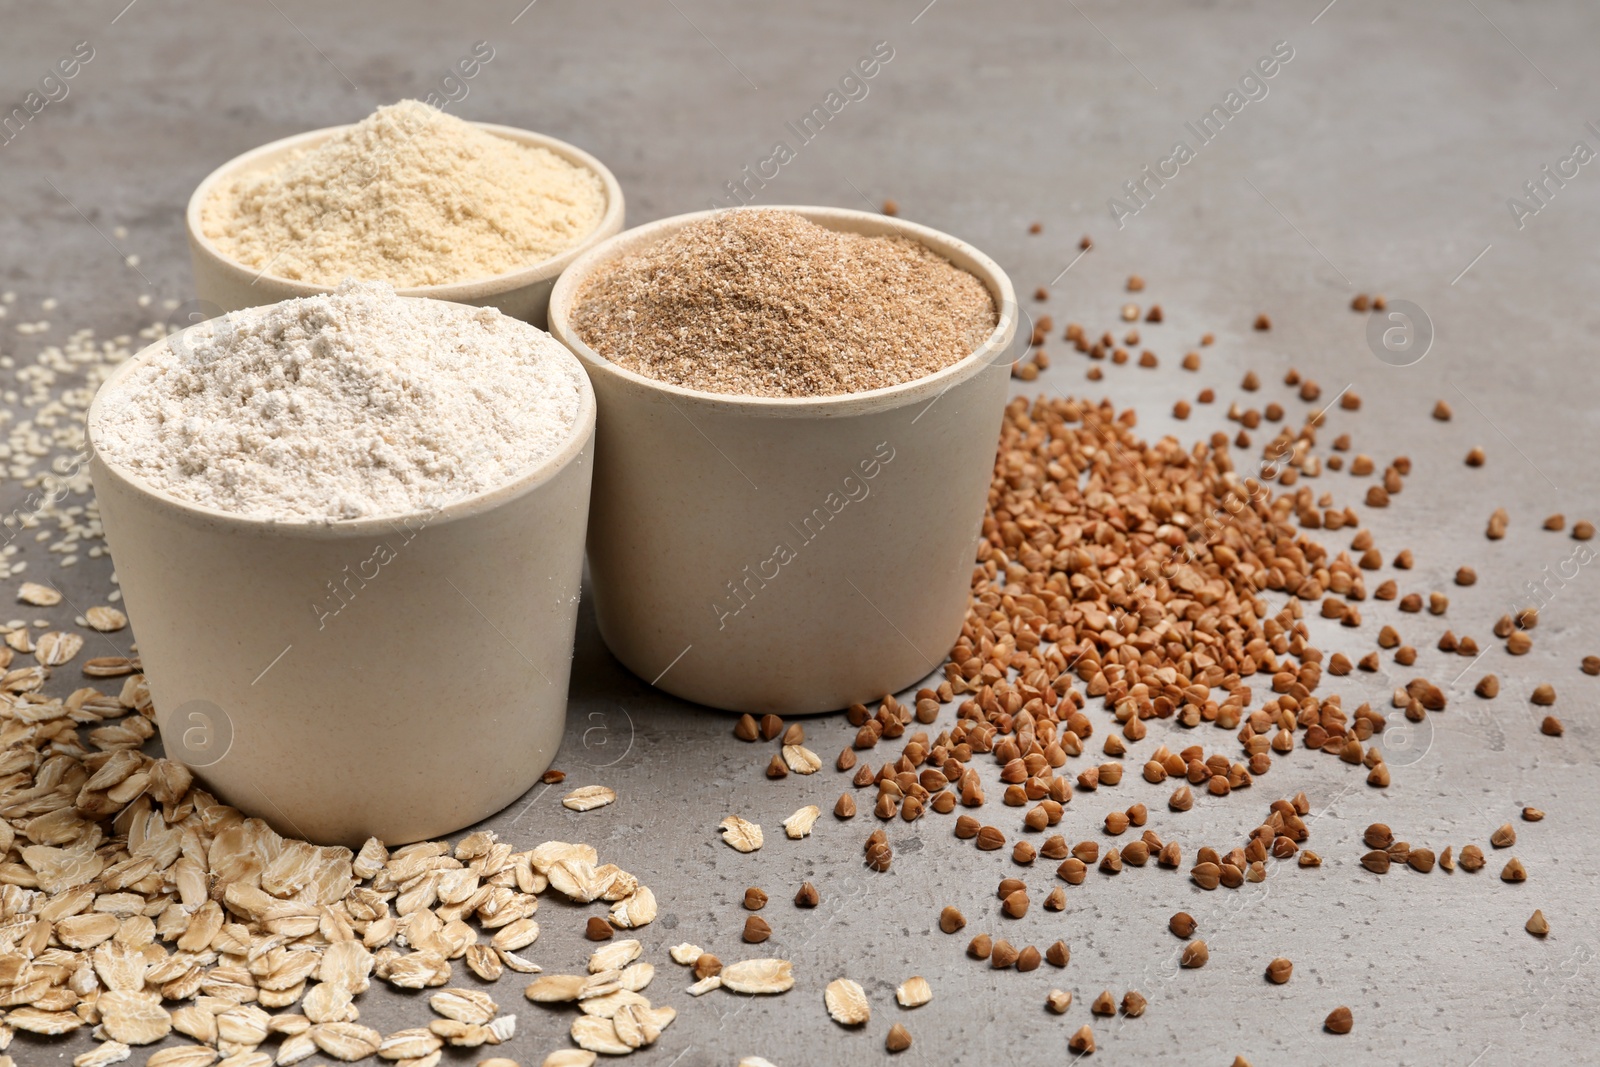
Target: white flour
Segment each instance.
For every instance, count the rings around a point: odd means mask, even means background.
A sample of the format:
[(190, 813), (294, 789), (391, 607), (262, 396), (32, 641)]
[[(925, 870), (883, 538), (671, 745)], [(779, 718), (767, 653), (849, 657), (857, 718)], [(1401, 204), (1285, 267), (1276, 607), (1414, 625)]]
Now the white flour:
[(506, 484), (558, 450), (571, 437), (580, 411), (584, 373), (574, 356), (546, 333), (491, 309), (469, 309), (427, 300), (398, 298), (388, 284), (345, 282), (336, 292), (241, 312), (176, 335), (102, 397), (90, 432), (105, 461), (182, 500), (257, 519), (314, 522), (397, 515), (435, 507)]

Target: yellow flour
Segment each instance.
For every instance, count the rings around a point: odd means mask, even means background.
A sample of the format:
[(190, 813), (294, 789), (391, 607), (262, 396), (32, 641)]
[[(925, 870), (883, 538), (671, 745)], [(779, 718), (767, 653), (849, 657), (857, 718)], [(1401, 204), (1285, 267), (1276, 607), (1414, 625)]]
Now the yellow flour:
[(203, 230), (224, 254), (250, 267), (288, 278), (332, 287), (347, 277), (384, 281), (401, 288), (452, 283), (488, 277), (539, 263), (578, 244), (597, 227), (607, 206), (599, 176), (544, 149), (517, 144), (415, 100), (408, 100), (381, 108), (355, 126), (272, 169), (246, 174), (219, 186), (203, 208)]

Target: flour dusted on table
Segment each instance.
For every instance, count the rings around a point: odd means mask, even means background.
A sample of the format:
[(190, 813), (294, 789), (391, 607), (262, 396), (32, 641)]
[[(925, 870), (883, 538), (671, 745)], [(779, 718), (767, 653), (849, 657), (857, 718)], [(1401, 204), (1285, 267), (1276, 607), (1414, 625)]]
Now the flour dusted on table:
[(597, 228), (607, 207), (606, 192), (598, 175), (546, 149), (510, 141), (413, 99), (379, 109), (361, 122), (269, 170), (251, 172), (219, 185), (202, 210), (202, 230), (222, 253), (247, 266), (291, 279), (332, 287), (348, 276), (383, 281), (405, 288), (486, 278), (537, 264), (574, 247)]
[(348, 282), (332, 294), (293, 300), (216, 319), (172, 338), (102, 396), (91, 434), (107, 462), (182, 500), (256, 519), (313, 522), (393, 515), (438, 506), (509, 483), (554, 453), (572, 436), (582, 407), (583, 372), (573, 355), (546, 333), (495, 311), (396, 296), (387, 284)]

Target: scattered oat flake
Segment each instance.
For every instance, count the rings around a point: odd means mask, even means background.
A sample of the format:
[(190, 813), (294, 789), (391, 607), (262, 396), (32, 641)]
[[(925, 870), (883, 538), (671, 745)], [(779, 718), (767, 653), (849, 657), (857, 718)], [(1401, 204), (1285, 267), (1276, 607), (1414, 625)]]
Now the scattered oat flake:
[(820, 808), (814, 804), (799, 809), (783, 822), (786, 835), (791, 839), (801, 839), (809, 835), (820, 814)]
[(797, 774), (806, 775), (816, 773), (822, 767), (822, 761), (818, 755), (802, 745), (783, 745), (782, 752), (783, 759), (789, 770)]
[(578, 1006), (583, 1013), (604, 1018), (614, 1018), (623, 1007), (631, 1005), (642, 1005), (646, 1007), (650, 1006), (650, 1001), (639, 993), (621, 988), (617, 988), (601, 996), (581, 999)]
[(597, 898), (605, 887), (597, 876), (596, 868), (590, 863), (574, 857), (559, 861), (550, 867), (546, 876), (550, 886), (576, 903), (586, 903)]
[(483, 944), (474, 944), (467, 947), (464, 960), (474, 975), (487, 982), (495, 982), (503, 975), (504, 967), (491, 947)]
[(86, 660), (82, 667), (83, 675), (90, 677), (116, 677), (135, 673), (139, 668), (138, 661), (124, 657), (98, 657)]
[(54, 631), (41, 634), (35, 646), (35, 655), (40, 663), (49, 667), (61, 666), (74, 658), (83, 647), (84, 639), (76, 633)]
[(631, 1048), (642, 1048), (654, 1043), (659, 1038), (661, 1030), (656, 1024), (653, 1011), (647, 1001), (643, 1006), (631, 1004), (625, 1005), (618, 1010), (611, 1020), (620, 1040)]
[(635, 1049), (622, 1041), (612, 1020), (595, 1016), (581, 1015), (571, 1023), (571, 1037), (581, 1048), (597, 1053), (612, 1055), (627, 1055)]
[(746, 854), (760, 849), (764, 842), (762, 830), (759, 825), (737, 816), (729, 815), (718, 825), (725, 842), (738, 851)]
[(59, 604), (62, 599), (62, 594), (55, 589), (38, 583), (30, 582), (24, 582), (19, 586), (17, 598), (20, 602), (35, 606), (47, 607)]
[(596, 896), (609, 902), (614, 902), (625, 899), (639, 889), (639, 883), (636, 877), (613, 864), (608, 864), (595, 868)]
[(870, 1006), (863, 988), (855, 980), (840, 977), (829, 983), (825, 990), (825, 1002), (832, 1018), (843, 1025), (852, 1026), (864, 1024), (870, 1019)]
[(48, 676), (48, 669), (42, 665), (32, 667), (15, 669), (7, 672), (0, 679), (0, 689), (16, 694), (36, 691), (42, 687)]
[(493, 950), (498, 959), (505, 967), (518, 973), (531, 974), (542, 973), (540, 967), (515, 952), (497, 947)]
[(759, 1056), (749, 1056), (741, 1058), (738, 1062), (737, 1067), (777, 1067), (768, 1060)]
[(653, 964), (646, 962), (638, 962), (622, 969), (618, 979), (622, 988), (634, 992), (638, 992), (648, 986), (653, 979), (655, 971)]
[(598, 1058), (595, 1052), (584, 1049), (561, 1049), (550, 1052), (542, 1062), (541, 1067), (592, 1067)]
[(492, 1033), (486, 1025), (471, 1023), (462, 1023), (454, 1020), (440, 1019), (430, 1023), (430, 1029), (444, 1039), (450, 1046), (458, 1048), (478, 1048), (486, 1044), (494, 1043)]
[(562, 804), (569, 809), (581, 812), (609, 805), (617, 799), (616, 793), (608, 787), (596, 785), (590, 785), (575, 790), (563, 797)]
[(610, 913), (610, 920), (613, 925), (622, 929), (629, 929), (641, 927), (653, 921), (657, 913), (657, 901), (652, 891), (647, 886), (639, 886), (632, 894), (614, 904)]
[(381, 1057), (390, 1060), (408, 1060), (419, 1059), (430, 1055), (442, 1047), (444, 1041), (425, 1026), (398, 1031), (383, 1038), (376, 1053)]
[(556, 841), (547, 841), (534, 848), (529, 854), (530, 863), (535, 870), (542, 874), (548, 874), (550, 868), (563, 860), (573, 860), (587, 863), (592, 866), (598, 863), (598, 855), (593, 846)]
[(429, 999), (430, 1007), (437, 1013), (445, 1017), (459, 1022), (485, 1024), (495, 1017), (498, 1007), (493, 998), (483, 991), (474, 989), (450, 988), (441, 990), (431, 995)]
[(91, 1051), (83, 1053), (72, 1059), (73, 1067), (107, 1067), (130, 1058), (132, 1050), (127, 1044), (112, 1040), (108, 1040)]
[(897, 988), (896, 995), (897, 1002), (903, 1007), (908, 1008), (918, 1007), (929, 1002), (932, 996), (931, 988), (926, 979), (920, 976), (914, 976)]
[(687, 992), (692, 996), (698, 997), (722, 986), (722, 979), (720, 974), (707, 976), (688, 987)]
[(642, 952), (642, 943), (635, 939), (626, 939), (611, 942), (593, 952), (588, 960), (588, 968), (591, 975), (607, 971), (619, 971), (636, 960)]
[(703, 950), (700, 946), (684, 942), (669, 948), (669, 954), (674, 962), (687, 966), (691, 965), (703, 954)]
[(341, 1061), (352, 1062), (375, 1054), (382, 1043), (382, 1036), (376, 1030), (351, 1022), (322, 1024), (312, 1027), (309, 1033), (313, 1041), (325, 1054)]
[(630, 1047), (641, 1048), (654, 1044), (663, 1032), (677, 1017), (676, 1010), (668, 1006), (652, 1007), (647, 1003), (643, 1005), (628, 1005), (619, 1010), (612, 1021), (620, 1039)]
[[(390, 984), (399, 988), (416, 989), (441, 986), (449, 981), (451, 970), (450, 962), (437, 952), (429, 951), (414, 951), (392, 961), (385, 979)], [(329, 1055), (336, 1054), (324, 1048)]]
[(621, 989), (621, 975), (619, 970), (606, 970), (587, 976), (577, 998), (581, 1001), (605, 996)]
[[(309, 1031), (288, 1036), (279, 1046), (277, 1056), (272, 1062), (284, 1067), (300, 1063), (316, 1055), (318, 1051)], [(225, 1060), (226, 1067), (256, 1067), (268, 1067), (267, 1063), (253, 1059), (264, 1053), (247, 1051), (252, 1047), (247, 1045), (244, 1051), (239, 1052)]]
[(172, 1030), (171, 1015), (162, 1007), (160, 994), (133, 990), (112, 988), (102, 993), (96, 1003), (101, 1016), (101, 1025), (107, 1035), (113, 1039), (131, 1045), (145, 1045), (161, 1040)]
[(321, 1023), (354, 1021), (357, 1015), (351, 991), (347, 988), (336, 983), (324, 982), (317, 985), (304, 995), (301, 1004), (302, 1010), (310, 1023)]
[(219, 1055), (216, 1050), (202, 1045), (176, 1046), (165, 1048), (151, 1054), (145, 1062), (145, 1067), (209, 1067), (217, 1060)]
[(5, 1017), (6, 1024), (15, 1029), (45, 1035), (54, 1036), (67, 1033), (83, 1025), (84, 1020), (71, 1011), (48, 1011), (32, 1007), (22, 1007), (8, 1013)]
[(772, 958), (760, 958), (741, 961), (725, 966), (720, 973), (722, 987), (736, 993), (751, 994), (773, 994), (785, 992), (794, 986), (792, 963), (787, 960)]
[(368, 987), (368, 977), (375, 966), (371, 952), (359, 941), (353, 939), (332, 944), (322, 953), (318, 976), (319, 981), (344, 988), (353, 993), (360, 993)]
[(118, 609), (108, 606), (94, 606), (89, 608), (84, 612), (84, 616), (89, 626), (95, 630), (102, 632), (112, 632), (122, 630), (127, 624), (127, 616)]
[(222, 1042), (237, 1045), (251, 1045), (258, 1044), (266, 1039), (270, 1018), (265, 1011), (255, 1005), (240, 1004), (216, 1016), (218, 1040)]
[(534, 981), (525, 991), (525, 995), (528, 1000), (538, 1003), (559, 1003), (577, 1000), (588, 981), (588, 975), (543, 975)]
[(493, 937), (493, 947), (498, 950), (513, 952), (531, 945), (539, 936), (539, 925), (535, 920), (528, 918), (516, 920), (498, 930)]

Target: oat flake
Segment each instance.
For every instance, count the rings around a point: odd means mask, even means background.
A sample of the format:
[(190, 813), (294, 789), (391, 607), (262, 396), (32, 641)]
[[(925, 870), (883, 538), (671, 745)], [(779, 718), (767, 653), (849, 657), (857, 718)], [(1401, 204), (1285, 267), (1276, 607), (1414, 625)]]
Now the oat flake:
[(748, 853), (758, 850), (764, 842), (761, 827), (757, 824), (746, 820), (738, 816), (727, 816), (719, 825), (724, 841), (739, 852)]

